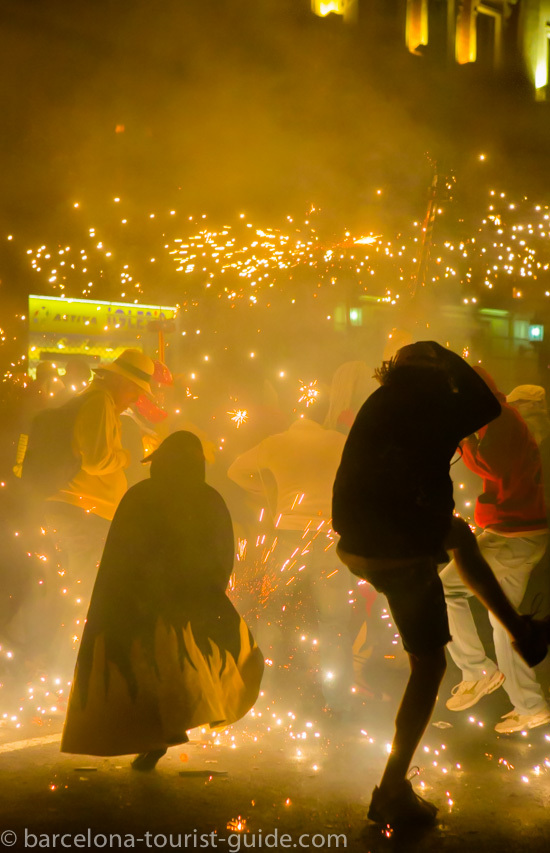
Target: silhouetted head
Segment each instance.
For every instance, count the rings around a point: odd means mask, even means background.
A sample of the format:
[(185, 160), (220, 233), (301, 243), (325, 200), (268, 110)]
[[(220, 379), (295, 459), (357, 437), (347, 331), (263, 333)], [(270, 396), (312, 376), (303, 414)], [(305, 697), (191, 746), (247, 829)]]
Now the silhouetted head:
[(194, 434), (188, 431), (180, 430), (169, 435), (154, 452), (144, 459), (143, 462), (151, 462), (151, 477), (155, 479), (162, 478), (180, 481), (182, 485), (201, 482), (205, 480), (205, 458), (200, 439)]
[(399, 349), (394, 357), (389, 360), (382, 363), (381, 367), (376, 369), (374, 375), (377, 380), (382, 384), (386, 384), (388, 380), (395, 371), (402, 368), (410, 368), (434, 370), (445, 370), (438, 357), (436, 349), (432, 345), (430, 341), (421, 341), (415, 343), (409, 344)]

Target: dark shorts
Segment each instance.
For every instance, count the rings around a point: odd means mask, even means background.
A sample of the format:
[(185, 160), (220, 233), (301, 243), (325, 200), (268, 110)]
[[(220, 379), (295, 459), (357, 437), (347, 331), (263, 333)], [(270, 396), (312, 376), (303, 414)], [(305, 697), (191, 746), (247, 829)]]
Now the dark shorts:
[(399, 632), (405, 649), (408, 653), (418, 656), (422, 656), (445, 646), (451, 639), (446, 604), (442, 585), (435, 562), (428, 559), (416, 562), (412, 565), (367, 572), (361, 575), (379, 592), (385, 594), (396, 627)]

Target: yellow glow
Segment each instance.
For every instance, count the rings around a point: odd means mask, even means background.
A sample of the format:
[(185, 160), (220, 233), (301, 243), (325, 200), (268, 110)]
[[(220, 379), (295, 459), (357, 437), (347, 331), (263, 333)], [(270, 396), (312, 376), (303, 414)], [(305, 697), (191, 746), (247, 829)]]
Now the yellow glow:
[(420, 47), (428, 44), (428, 5), (426, 0), (407, 0), (406, 35), (406, 43), (409, 51), (414, 52)]
[(230, 415), (232, 421), (236, 424), (237, 428), (238, 428), (244, 423), (248, 420), (248, 412), (245, 410), (234, 410), (226, 413)]
[(343, 0), (312, 0), (312, 8), (314, 13), (322, 17), (324, 17), (332, 13), (339, 14), (343, 14), (344, 9), (343, 8), (344, 4)]
[(300, 389), (300, 395), (298, 402), (305, 402), (307, 408), (315, 402), (319, 394), (319, 391), (316, 386), (318, 381), (316, 379), (309, 383), (304, 383), (300, 381), (301, 386)]
[(548, 64), (545, 55), (538, 60), (536, 65), (535, 72), (535, 88), (538, 89), (545, 87), (548, 83)]
[(455, 40), (456, 58), (458, 64), (465, 64), (476, 61), (477, 57), (477, 42), (476, 23), (477, 11), (473, 0), (464, 0), (460, 5), (457, 19)]
[(379, 238), (380, 240), (381, 235), (376, 235), (374, 236), (362, 237), (354, 241), (354, 245), (371, 245), (375, 243)]

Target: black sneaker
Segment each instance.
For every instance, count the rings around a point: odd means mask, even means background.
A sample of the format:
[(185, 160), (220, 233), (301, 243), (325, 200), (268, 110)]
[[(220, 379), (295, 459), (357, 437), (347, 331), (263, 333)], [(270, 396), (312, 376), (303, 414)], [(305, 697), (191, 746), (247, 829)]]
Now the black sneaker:
[(434, 824), (438, 810), (436, 806), (420, 797), (414, 790), (410, 781), (404, 780), (402, 787), (397, 793), (390, 797), (385, 796), (377, 786), (374, 790), (367, 817), (374, 822), (383, 825), (388, 825), (395, 828), (408, 824)]
[(535, 619), (533, 616), (525, 615), (522, 618), (526, 627), (526, 633), (521, 639), (513, 641), (512, 645), (516, 651), (529, 667), (533, 667), (544, 660), (547, 654), (550, 637), (550, 616), (542, 620)]

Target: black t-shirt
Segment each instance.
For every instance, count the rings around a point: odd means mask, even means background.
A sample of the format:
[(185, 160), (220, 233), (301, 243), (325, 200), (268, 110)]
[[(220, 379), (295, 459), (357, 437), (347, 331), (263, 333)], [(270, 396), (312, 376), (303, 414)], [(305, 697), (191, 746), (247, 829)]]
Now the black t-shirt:
[(500, 405), (483, 380), (456, 354), (444, 351), (450, 365), (447, 372), (429, 367), (404, 366), (394, 369), (384, 385), (375, 391), (363, 405), (348, 436), (335, 482), (333, 496), (333, 527), (341, 536), (340, 545), (345, 551), (367, 557), (392, 558), (436, 555), (441, 552), (444, 539), (449, 530), (454, 506), (449, 465), (460, 441), (500, 414)]

